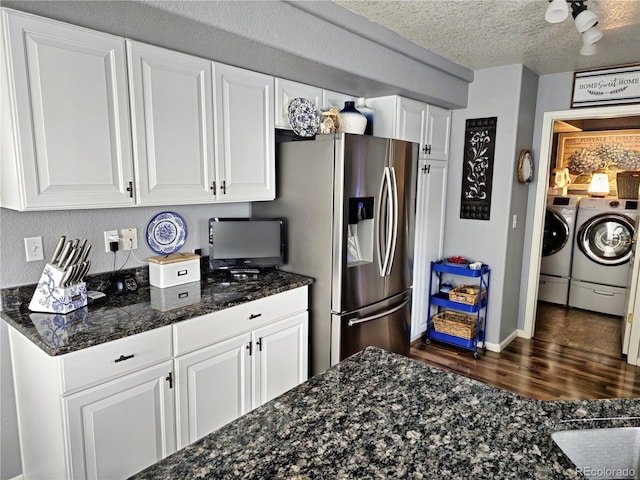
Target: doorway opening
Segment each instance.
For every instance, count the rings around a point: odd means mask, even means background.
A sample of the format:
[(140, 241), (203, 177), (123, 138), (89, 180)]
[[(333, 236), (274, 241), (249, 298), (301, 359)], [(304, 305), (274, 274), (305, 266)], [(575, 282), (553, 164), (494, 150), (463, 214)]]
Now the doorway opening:
[[(583, 342), (584, 349), (611, 351), (619, 347), (620, 329), (621, 317), (597, 313), (588, 310), (571, 312), (567, 307), (558, 308), (554, 305), (538, 301), (539, 292), (544, 226), (546, 211), (547, 193), (563, 193), (549, 190), (552, 169), (555, 165), (559, 133), (570, 131), (591, 131), (633, 129), (640, 128), (640, 117), (636, 106), (623, 106), (621, 107), (605, 107), (545, 113), (542, 130), (539, 166), (539, 180), (536, 189), (531, 251), (524, 327), (523, 332), (525, 338), (552, 336), (559, 343), (566, 342), (568, 346), (576, 346), (576, 342)], [(579, 315), (585, 319), (585, 323), (601, 320), (600, 325), (603, 330), (599, 338), (602, 345), (594, 345), (594, 333), (586, 329), (571, 327), (571, 317)], [(545, 321), (540, 321), (540, 329), (536, 330), (537, 319), (545, 315)], [(556, 328), (563, 328), (567, 329), (562, 336)], [(549, 322), (549, 317), (558, 319), (556, 324)], [(586, 186), (584, 186), (584, 196), (588, 196)], [(635, 297), (637, 291), (629, 292)], [(571, 328), (574, 334), (571, 338)], [(640, 340), (640, 330), (637, 334)]]

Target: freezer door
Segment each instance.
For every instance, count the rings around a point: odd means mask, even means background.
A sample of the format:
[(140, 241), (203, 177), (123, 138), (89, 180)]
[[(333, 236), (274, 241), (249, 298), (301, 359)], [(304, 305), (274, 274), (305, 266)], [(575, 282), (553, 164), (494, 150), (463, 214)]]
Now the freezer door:
[(411, 291), (409, 290), (401, 294), (373, 305), (351, 313), (342, 315), (332, 314), (332, 321), (331, 364), (333, 365), (340, 361), (369, 346), (375, 346), (393, 352), (408, 356), (410, 345), (411, 309)]
[(415, 171), (413, 157), (417, 158), (417, 145), (412, 143), (368, 136), (344, 134), (336, 139), (336, 157), (333, 229), (333, 259), (332, 310), (339, 313), (354, 310), (374, 303), (410, 288), (411, 284), (411, 263), (413, 255), (413, 223), (415, 207)]

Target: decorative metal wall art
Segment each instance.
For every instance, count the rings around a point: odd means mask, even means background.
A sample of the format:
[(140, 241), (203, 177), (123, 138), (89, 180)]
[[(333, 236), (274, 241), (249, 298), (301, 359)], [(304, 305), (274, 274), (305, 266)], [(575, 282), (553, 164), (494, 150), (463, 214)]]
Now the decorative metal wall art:
[(486, 220), (490, 219), (492, 183), (497, 117), (476, 119), (467, 119), (466, 124), (464, 160), (462, 183), (462, 192), (460, 218)]

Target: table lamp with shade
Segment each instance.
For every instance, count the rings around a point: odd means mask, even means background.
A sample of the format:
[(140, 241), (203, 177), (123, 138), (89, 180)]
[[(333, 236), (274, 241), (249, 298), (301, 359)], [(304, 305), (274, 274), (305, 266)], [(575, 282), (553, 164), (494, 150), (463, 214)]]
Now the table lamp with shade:
[(592, 179), (588, 188), (588, 192), (590, 196), (595, 197), (603, 197), (607, 196), (610, 192), (608, 175), (603, 173), (597, 173), (593, 175)]

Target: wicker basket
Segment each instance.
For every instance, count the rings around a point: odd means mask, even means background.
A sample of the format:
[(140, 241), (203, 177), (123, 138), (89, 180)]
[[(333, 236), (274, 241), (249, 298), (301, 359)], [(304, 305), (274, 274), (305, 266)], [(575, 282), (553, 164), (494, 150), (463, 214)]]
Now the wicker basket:
[(453, 311), (443, 311), (433, 316), (432, 318), (434, 329), (438, 332), (456, 336), (467, 339), (473, 339), (476, 335), (476, 316), (464, 314), (464, 313)]
[(625, 172), (618, 172), (616, 178), (617, 196), (621, 199), (638, 199), (640, 184), (640, 171), (629, 171)]
[(480, 287), (475, 285), (461, 285), (454, 288), (449, 291), (449, 300), (452, 301), (469, 305), (477, 305), (486, 297), (486, 289), (482, 287), (482, 291), (480, 295)]

